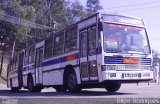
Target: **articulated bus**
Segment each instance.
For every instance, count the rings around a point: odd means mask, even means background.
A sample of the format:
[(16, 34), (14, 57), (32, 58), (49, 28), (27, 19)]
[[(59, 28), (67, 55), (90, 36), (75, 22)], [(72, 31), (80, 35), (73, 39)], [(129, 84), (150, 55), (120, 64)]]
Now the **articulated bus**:
[(8, 76), (7, 84), (11, 89), (11, 91), (18, 91), (22, 88), (28, 89), (31, 92), (40, 92), (43, 88), (48, 87), (53, 87), (57, 91), (68, 91), (75, 92), (80, 91), (84, 88), (105, 88), (109, 92), (113, 92), (118, 91), (123, 83), (138, 83), (142, 81), (150, 81), (153, 77), (153, 73), (151, 69), (152, 61), (152, 55), (148, 37), (145, 26), (143, 20), (138, 18), (126, 16), (117, 15), (113, 14), (103, 14), (97, 13), (72, 25), (67, 27), (60, 31), (51, 35), (45, 39), (24, 49), (13, 56), (8, 66), (8, 71), (7, 78)]

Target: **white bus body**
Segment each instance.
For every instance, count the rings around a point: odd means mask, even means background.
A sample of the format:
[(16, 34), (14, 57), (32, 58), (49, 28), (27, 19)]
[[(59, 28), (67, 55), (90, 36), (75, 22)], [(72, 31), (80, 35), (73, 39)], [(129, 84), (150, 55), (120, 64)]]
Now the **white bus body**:
[(151, 70), (152, 56), (147, 34), (142, 20), (135, 18), (123, 16), (108, 14), (101, 14), (97, 13), (97, 14), (87, 18), (52, 35), (48, 38), (38, 43), (23, 50), (13, 57), (8, 67), (8, 87), (11, 87), (11, 90), (17, 91), (23, 87), (29, 89), (30, 92), (37, 91), (41, 91), (42, 88), (52, 86), (58, 91), (79, 91), (83, 88), (104, 87), (109, 92), (113, 92), (117, 91), (120, 87), (122, 83), (137, 83), (141, 81), (150, 81), (153, 77), (153, 73)]

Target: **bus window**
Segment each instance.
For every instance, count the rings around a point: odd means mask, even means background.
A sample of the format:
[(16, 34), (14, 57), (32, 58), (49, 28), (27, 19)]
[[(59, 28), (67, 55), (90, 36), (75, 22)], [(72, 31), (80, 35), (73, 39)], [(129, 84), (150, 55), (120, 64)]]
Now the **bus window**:
[(51, 57), (52, 57), (52, 52), (53, 54), (52, 50), (53, 52), (53, 38), (51, 37), (52, 38), (48, 38), (45, 42), (44, 56), (45, 59)]
[(28, 49), (25, 51), (25, 55), (24, 64), (27, 65), (29, 60), (29, 51)]
[(77, 28), (73, 27), (75, 28), (72, 28), (66, 32), (66, 39), (65, 44), (66, 42), (65, 47), (65, 52), (71, 51), (76, 49), (77, 43), (76, 45), (77, 41)]
[(31, 50), (31, 63), (34, 63), (34, 60), (35, 56), (34, 58), (35, 52), (35, 46), (33, 46)]
[(54, 47), (54, 53), (53, 51), (54, 55), (61, 54), (63, 52), (64, 42), (64, 33), (63, 32), (58, 35), (54, 37), (54, 45), (55, 49)]
[(80, 40), (81, 44), (81, 57), (83, 57), (87, 56), (87, 31), (83, 31), (85, 32), (81, 32), (81, 42)]
[(148, 40), (147, 39), (145, 28), (132, 26), (123, 25), (115, 24), (106, 24), (105, 22), (104, 27), (104, 51), (107, 52), (114, 52), (118, 53), (119, 52), (123, 53), (127, 53), (131, 51), (141, 52), (144, 53), (148, 53), (146, 54), (150, 53), (149, 44)]
[(89, 35), (88, 33), (89, 37), (89, 55), (91, 56), (96, 54), (96, 28), (95, 27), (88, 30)]
[(18, 56), (16, 56), (15, 59), (15, 67), (18, 68), (18, 63), (19, 59), (18, 61)]
[(34, 46), (30, 48), (29, 51), (29, 60), (28, 58), (29, 62), (29, 63), (33, 63), (34, 61), (35, 48)]

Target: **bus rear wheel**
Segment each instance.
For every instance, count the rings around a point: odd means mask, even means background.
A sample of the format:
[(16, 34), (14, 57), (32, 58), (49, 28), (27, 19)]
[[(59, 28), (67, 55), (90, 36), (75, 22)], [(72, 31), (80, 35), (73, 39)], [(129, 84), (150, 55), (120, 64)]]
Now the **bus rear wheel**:
[(119, 90), (121, 86), (121, 83), (116, 81), (109, 81), (111, 82), (106, 82), (104, 85), (105, 89), (109, 92), (115, 92)]
[(77, 83), (77, 78), (75, 72), (69, 71), (71, 72), (67, 73), (68, 74), (66, 80), (67, 89), (71, 92), (77, 92), (81, 91), (81, 89), (79, 85)]
[(19, 87), (13, 87), (12, 80), (13, 79), (10, 79), (10, 83), (11, 91), (14, 92), (18, 92), (19, 91)]
[(19, 90), (19, 88), (17, 87), (11, 87), (11, 91), (14, 92), (18, 92)]

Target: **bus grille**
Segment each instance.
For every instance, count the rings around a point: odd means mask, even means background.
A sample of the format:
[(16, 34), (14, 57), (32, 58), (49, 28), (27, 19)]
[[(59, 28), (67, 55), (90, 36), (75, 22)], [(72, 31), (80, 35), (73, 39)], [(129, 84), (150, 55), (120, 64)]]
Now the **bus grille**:
[[(123, 59), (123, 57), (121, 56), (115, 56), (117, 57), (113, 56), (105, 56), (104, 59), (105, 64), (124, 64)], [(151, 65), (151, 58), (140, 58), (139, 61), (139, 63), (137, 64), (142, 65)]]

